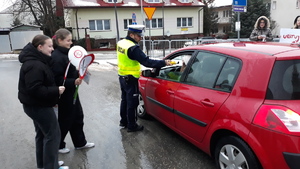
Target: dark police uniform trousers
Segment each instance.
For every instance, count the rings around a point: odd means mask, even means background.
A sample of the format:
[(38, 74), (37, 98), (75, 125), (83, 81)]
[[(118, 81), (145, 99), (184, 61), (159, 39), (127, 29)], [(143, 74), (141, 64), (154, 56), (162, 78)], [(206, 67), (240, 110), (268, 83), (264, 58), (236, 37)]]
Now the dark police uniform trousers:
[(136, 110), (139, 103), (138, 98), (139, 94), (138, 85), (138, 78), (136, 78), (131, 75), (126, 75), (128, 76), (119, 76), (119, 79), (121, 91), (121, 102), (120, 109), (121, 123), (126, 125), (127, 123), (127, 127), (130, 129), (132, 129), (136, 127), (136, 123), (137, 119), (136, 114)]

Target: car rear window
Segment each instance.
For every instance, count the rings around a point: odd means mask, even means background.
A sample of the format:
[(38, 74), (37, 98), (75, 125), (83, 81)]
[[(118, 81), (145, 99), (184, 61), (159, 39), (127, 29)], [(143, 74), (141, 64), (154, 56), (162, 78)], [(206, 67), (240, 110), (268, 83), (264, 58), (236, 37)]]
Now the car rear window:
[(299, 74), (300, 70), (300, 60), (286, 60), (284, 61), (276, 61), (273, 69), (267, 91), (266, 99), (279, 100), (300, 100), (300, 78)]

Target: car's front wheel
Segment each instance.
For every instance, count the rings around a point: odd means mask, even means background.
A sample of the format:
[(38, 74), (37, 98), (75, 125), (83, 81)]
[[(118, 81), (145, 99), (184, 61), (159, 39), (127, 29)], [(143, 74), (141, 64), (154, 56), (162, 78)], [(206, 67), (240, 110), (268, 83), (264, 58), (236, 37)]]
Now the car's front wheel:
[(148, 116), (146, 110), (145, 111), (144, 101), (140, 93), (139, 95), (139, 104), (137, 108), (137, 115), (138, 117), (146, 119)]
[(223, 169), (231, 168), (234, 169), (260, 169), (262, 168), (260, 164), (255, 155), (250, 148), (244, 141), (237, 137), (233, 136), (229, 136), (221, 139), (219, 141), (216, 146), (215, 153), (215, 158), (218, 168)]

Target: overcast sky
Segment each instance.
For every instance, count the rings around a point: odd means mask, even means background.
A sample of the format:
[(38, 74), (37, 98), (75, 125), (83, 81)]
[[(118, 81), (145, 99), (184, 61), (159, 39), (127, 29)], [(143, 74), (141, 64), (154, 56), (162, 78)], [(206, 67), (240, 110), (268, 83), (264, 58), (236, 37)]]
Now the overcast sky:
[(14, 1), (15, 3), (15, 0), (0, 0), (0, 12), (7, 8), (8, 7), (13, 4)]
[[(12, 4), (14, 4), (12, 3), (16, 0), (0, 0), (0, 12), (4, 10), (6, 8)], [(234, 0), (215, 0), (214, 5), (214, 6), (218, 6), (231, 5), (233, 1)]]
[(215, 6), (220, 6), (231, 5), (233, 1), (234, 0), (215, 0), (214, 5)]

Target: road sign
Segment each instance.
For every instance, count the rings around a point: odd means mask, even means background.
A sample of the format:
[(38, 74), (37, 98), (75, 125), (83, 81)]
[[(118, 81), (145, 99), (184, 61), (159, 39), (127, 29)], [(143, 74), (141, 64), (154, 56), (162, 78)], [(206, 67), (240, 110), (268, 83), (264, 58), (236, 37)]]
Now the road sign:
[(246, 6), (233, 6), (233, 11), (236, 12), (246, 12), (247, 11), (246, 8), (247, 10)]
[(144, 11), (146, 14), (149, 20), (152, 20), (152, 17), (156, 9), (155, 7), (144, 7), (144, 9), (143, 7)]
[(136, 18), (136, 14), (134, 13), (132, 13), (132, 23), (133, 25), (137, 25)]
[(231, 5), (238, 6), (247, 6), (247, 0), (233, 0), (233, 4)]

